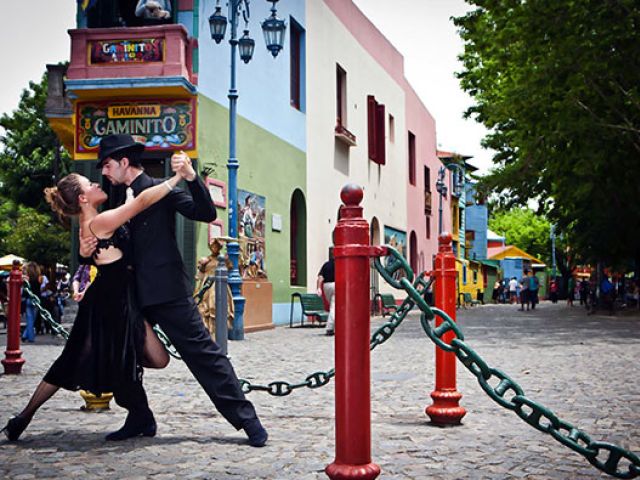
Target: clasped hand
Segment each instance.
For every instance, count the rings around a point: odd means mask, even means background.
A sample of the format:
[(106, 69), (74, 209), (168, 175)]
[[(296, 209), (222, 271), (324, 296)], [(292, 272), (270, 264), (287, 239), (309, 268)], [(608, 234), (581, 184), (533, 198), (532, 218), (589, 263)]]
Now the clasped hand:
[(178, 174), (187, 181), (191, 181), (195, 179), (196, 173), (192, 165), (192, 162), (188, 155), (183, 151), (180, 151), (173, 154), (171, 158), (171, 168), (174, 173)]

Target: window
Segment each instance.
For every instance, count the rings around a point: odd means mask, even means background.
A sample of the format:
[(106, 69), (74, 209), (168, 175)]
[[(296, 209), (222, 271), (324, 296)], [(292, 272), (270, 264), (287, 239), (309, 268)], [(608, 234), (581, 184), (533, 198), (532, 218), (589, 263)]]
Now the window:
[(346, 126), (347, 124), (346, 109), (346, 72), (340, 65), (336, 65), (336, 126)]
[(290, 50), (290, 102), (291, 106), (301, 111), (304, 111), (304, 91), (305, 81), (304, 77), (305, 67), (305, 60), (304, 56), (305, 44), (305, 31), (292, 17), (290, 20)]
[(463, 285), (466, 285), (467, 283), (467, 269), (466, 265), (463, 265), (462, 271), (463, 275)]
[(426, 221), (425, 225), (426, 227), (426, 238), (429, 239), (431, 238), (431, 216), (427, 216), (425, 217)]
[(381, 165), (386, 164), (385, 139), (385, 106), (376, 101), (374, 96), (370, 95), (367, 98), (368, 137), (368, 153), (369, 159)]
[(416, 186), (416, 154), (415, 135), (409, 131), (408, 134), (408, 160), (409, 180), (410, 184)]
[(388, 118), (389, 116), (389, 141), (392, 143), (396, 142), (395, 141), (395, 120), (393, 115), (389, 113)]

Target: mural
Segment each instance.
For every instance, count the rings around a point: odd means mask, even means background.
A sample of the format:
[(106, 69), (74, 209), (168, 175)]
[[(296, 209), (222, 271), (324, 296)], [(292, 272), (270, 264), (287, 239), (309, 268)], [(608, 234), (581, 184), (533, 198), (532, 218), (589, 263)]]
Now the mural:
[[(384, 244), (393, 248), (399, 252), (402, 256), (406, 258), (406, 253), (407, 237), (406, 232), (398, 230), (388, 226), (384, 226)], [(406, 276), (404, 269), (400, 269), (394, 272), (393, 277), (396, 280)], [(390, 255), (385, 258), (385, 266), (389, 266), (391, 262), (397, 261)]]
[(266, 217), (266, 201), (265, 197), (246, 191), (238, 189), (238, 204), (237, 208), (238, 216), (238, 230), (240, 239), (241, 253), (241, 261), (243, 265), (242, 274), (243, 278), (266, 278), (265, 261), (265, 254), (266, 250), (265, 241)]

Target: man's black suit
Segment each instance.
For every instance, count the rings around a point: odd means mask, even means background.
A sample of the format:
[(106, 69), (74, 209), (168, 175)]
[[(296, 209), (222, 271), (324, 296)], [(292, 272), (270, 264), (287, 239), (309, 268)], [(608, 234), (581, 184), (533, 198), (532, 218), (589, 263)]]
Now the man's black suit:
[[(254, 407), (244, 396), (231, 363), (211, 337), (205, 326), (192, 296), (192, 288), (179, 251), (175, 234), (175, 216), (177, 212), (192, 220), (207, 222), (215, 221), (216, 213), (208, 191), (201, 178), (187, 183), (190, 194), (177, 188), (161, 200), (139, 214), (129, 222), (132, 240), (132, 262), (134, 267), (138, 300), (145, 318), (152, 324), (158, 324), (167, 335), (194, 376), (209, 396), (220, 413), (238, 430), (257, 417)], [(139, 406), (138, 411), (145, 411), (146, 397), (140, 383), (132, 386), (130, 392), (121, 392), (120, 397), (125, 397), (126, 409), (133, 403)], [(135, 196), (144, 190), (162, 181), (142, 173), (130, 185)]]

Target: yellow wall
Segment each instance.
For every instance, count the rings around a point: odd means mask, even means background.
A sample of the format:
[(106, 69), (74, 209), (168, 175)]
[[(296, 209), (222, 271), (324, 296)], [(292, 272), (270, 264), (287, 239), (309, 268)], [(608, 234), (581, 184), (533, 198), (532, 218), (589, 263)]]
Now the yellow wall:
[[(483, 280), (480, 263), (472, 262), (462, 259), (456, 259), (457, 285), (457, 292), (459, 300), (462, 301), (462, 293), (469, 293), (473, 299), (477, 299), (477, 293), (479, 289), (483, 293), (485, 286)], [(466, 283), (464, 282), (463, 269), (466, 265)]]

